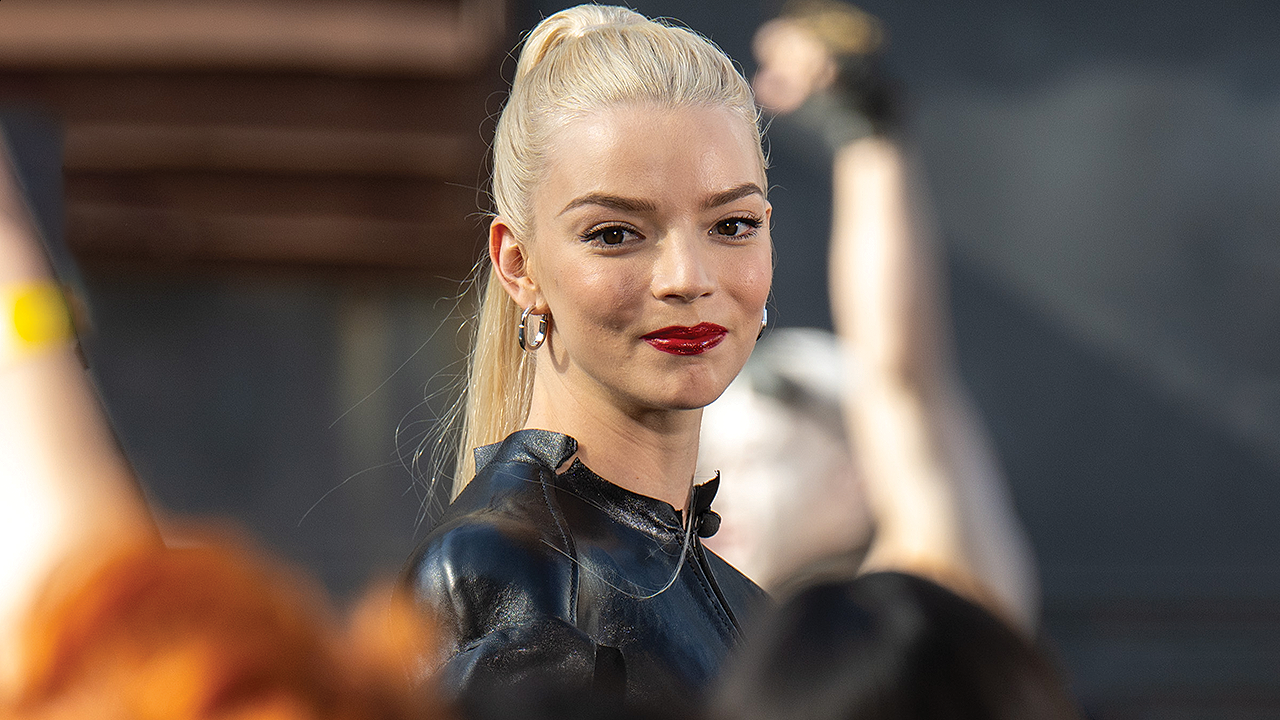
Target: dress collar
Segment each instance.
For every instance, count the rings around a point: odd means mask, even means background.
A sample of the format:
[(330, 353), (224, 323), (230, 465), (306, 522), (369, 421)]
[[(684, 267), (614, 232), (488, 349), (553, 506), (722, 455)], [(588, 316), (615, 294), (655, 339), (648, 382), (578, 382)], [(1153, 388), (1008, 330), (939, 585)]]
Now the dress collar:
[(502, 442), (479, 447), (474, 450), (475, 467), (478, 473), (495, 460), (506, 462), (510, 461), (531, 463), (544, 465), (554, 473), (570, 457), (577, 452), (577, 441), (568, 435), (540, 429), (523, 429), (512, 433)]
[[(587, 500), (622, 524), (642, 530), (683, 533), (682, 513), (667, 502), (630, 491), (597, 475), (579, 460), (575, 460), (564, 473), (556, 474), (556, 470), (577, 452), (578, 442), (568, 435), (541, 429), (523, 429), (512, 433), (502, 442), (476, 448), (475, 457), (478, 472), (493, 462), (523, 462), (545, 466), (556, 485)], [(692, 489), (695, 529), (700, 537), (711, 537), (719, 526), (719, 516), (709, 508), (719, 486), (719, 473), (713, 479)]]

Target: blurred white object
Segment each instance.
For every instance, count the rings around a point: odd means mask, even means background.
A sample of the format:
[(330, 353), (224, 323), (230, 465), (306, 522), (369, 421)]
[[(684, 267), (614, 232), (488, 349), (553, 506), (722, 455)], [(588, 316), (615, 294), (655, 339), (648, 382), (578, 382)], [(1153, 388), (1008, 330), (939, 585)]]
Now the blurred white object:
[(852, 379), (845, 371), (834, 334), (812, 329), (779, 329), (765, 336), (741, 374), (719, 399), (704, 410), (698, 478), (720, 471), (724, 477), (714, 507), (724, 520), (718, 534), (706, 541), (718, 554), (768, 590), (802, 567), (823, 557), (864, 552), (871, 534), (871, 519), (848, 441), (840, 406), (842, 389)]

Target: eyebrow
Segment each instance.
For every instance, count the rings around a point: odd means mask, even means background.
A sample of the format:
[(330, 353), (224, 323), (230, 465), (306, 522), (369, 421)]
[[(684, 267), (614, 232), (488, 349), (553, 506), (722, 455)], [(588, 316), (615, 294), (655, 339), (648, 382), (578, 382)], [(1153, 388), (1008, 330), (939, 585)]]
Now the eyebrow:
[[(585, 205), (594, 205), (624, 212), (637, 213), (655, 212), (657, 208), (653, 202), (646, 200), (602, 193), (592, 192), (574, 199), (561, 210), (559, 216)], [(751, 195), (765, 196), (763, 191), (756, 183), (746, 182), (707, 197), (702, 204), (703, 209), (713, 209)]]
[(573, 200), (560, 211), (560, 215), (582, 206), (589, 205), (596, 205), (624, 212), (637, 213), (652, 212), (656, 210), (656, 205), (650, 201), (602, 193), (589, 193)]
[(746, 182), (710, 196), (703, 202), (703, 209), (713, 209), (751, 195), (758, 195), (764, 198), (764, 192), (756, 183)]

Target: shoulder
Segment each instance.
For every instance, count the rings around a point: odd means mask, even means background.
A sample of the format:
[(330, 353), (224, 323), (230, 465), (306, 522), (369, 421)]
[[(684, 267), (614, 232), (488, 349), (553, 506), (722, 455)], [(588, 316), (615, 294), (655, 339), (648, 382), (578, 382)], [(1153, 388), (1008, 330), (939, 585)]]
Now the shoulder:
[(419, 545), (409, 562), (404, 579), (423, 599), (432, 600), (439, 596), (477, 590), (481, 586), (499, 581), (518, 584), (522, 578), (535, 579), (556, 573), (555, 566), (569, 564), (571, 549), (564, 546), (557, 534), (526, 517), (513, 517), (505, 512), (470, 514), (434, 531)]
[[(501, 474), (496, 489), (491, 477), (477, 478), (412, 555), (402, 578), (421, 608), (454, 635), (462, 649), (471, 641), (499, 628), (528, 623), (535, 618), (556, 617), (570, 618), (576, 574), (573, 545), (567, 534), (562, 532), (558, 512), (548, 499), (536, 477), (514, 477), (528, 472), (519, 467), (493, 468)], [(502, 479), (516, 481), (503, 487)]]

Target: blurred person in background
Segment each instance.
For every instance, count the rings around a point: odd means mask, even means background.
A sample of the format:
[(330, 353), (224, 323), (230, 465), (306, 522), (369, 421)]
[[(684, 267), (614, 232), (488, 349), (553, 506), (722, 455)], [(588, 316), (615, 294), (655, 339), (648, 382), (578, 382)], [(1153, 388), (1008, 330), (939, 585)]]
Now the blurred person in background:
[(77, 350), (73, 318), (62, 287), (52, 273), (11, 164), (6, 140), (0, 125), (0, 718), (126, 718), (149, 719), (245, 718), (291, 720), (334, 718), (403, 720), (446, 716), (428, 688), (414, 688), (408, 662), (432, 646), (434, 636), (416, 609), (388, 589), (373, 591), (348, 628), (336, 620), (309, 578), (258, 553), (227, 529), (190, 530), (166, 525), (162, 535), (117, 444)]
[[(750, 407), (781, 412), (764, 421), (791, 428), (796, 442), (768, 446), (769, 465), (792, 469), (787, 475), (755, 479), (760, 489), (793, 498), (757, 515), (767, 529), (788, 521), (798, 527), (772, 548), (772, 534), (743, 532), (771, 586), (781, 585), (781, 602), (754, 630), (718, 694), (714, 716), (734, 719), (929, 720), (935, 719), (1066, 720), (1081, 717), (1049, 655), (1035, 647), (1037, 594), (1033, 565), (982, 426), (957, 377), (932, 231), (902, 140), (892, 135), (894, 107), (873, 63), (883, 34), (875, 19), (846, 4), (790, 3), (780, 17), (760, 28), (754, 44), (760, 67), (755, 83), (759, 101), (774, 113), (797, 113), (835, 152), (831, 276), (832, 308), (838, 337), (815, 331), (782, 331), (764, 343), (742, 375), (744, 386), (726, 391), (727, 410), (708, 409), (703, 432), (718, 433), (718, 423), (751, 424)], [(763, 465), (755, 456), (738, 459), (743, 465)], [(738, 519), (726, 502), (726, 526)]]
[(709, 508), (718, 480), (694, 487), (701, 409), (721, 394), (743, 366), (763, 327), (772, 271), (767, 185), (756, 104), (749, 84), (723, 52), (695, 32), (618, 7), (581, 5), (547, 17), (526, 36), (493, 145), (495, 217), (491, 223), (487, 277), (467, 387), (465, 426), (459, 449), (456, 498), (413, 557), (406, 579), (429, 614), (440, 619), (451, 642), (437, 659), (441, 684), (470, 704), (540, 686), (617, 698), (625, 707), (685, 708), (707, 688), (764, 595), (754, 583), (701, 545), (718, 524)]
[[(719, 505), (725, 531), (711, 543), (765, 588), (777, 588), (802, 567), (820, 559), (872, 570), (899, 570), (930, 578), (984, 605), (1030, 635), (1036, 631), (1039, 593), (1030, 549), (1015, 516), (991, 444), (958, 375), (947, 317), (944, 287), (928, 205), (905, 139), (900, 137), (895, 96), (877, 64), (885, 33), (875, 18), (843, 2), (790, 2), (779, 17), (760, 27), (753, 42), (759, 69), (754, 81), (759, 103), (774, 115), (790, 114), (833, 154), (833, 223), (830, 248), (830, 289), (836, 335), (812, 329), (781, 329), (768, 334), (740, 377), (704, 415), (702, 468), (717, 468), (741, 481), (726, 485)], [(733, 443), (744, 432), (750, 442)]]
[[(720, 432), (716, 423), (758, 423), (751, 407), (774, 413), (763, 421), (790, 428), (795, 442), (752, 448), (768, 456), (737, 458), (742, 464), (791, 469), (788, 473), (755, 479), (764, 492), (805, 497), (756, 511), (766, 533), (743, 532), (771, 586), (779, 588), (780, 604), (761, 620), (721, 686), (712, 716), (737, 720), (803, 718), (813, 720), (1076, 719), (1081, 717), (1051, 657), (1035, 646), (1037, 595), (1032, 563), (980, 422), (963, 392), (953, 361), (932, 234), (901, 140), (890, 133), (894, 113), (870, 57), (883, 37), (874, 19), (850, 6), (827, 2), (792, 3), (756, 35), (758, 98), (774, 113), (799, 112), (835, 153), (830, 286), (838, 339), (817, 331), (781, 331), (763, 345), (724, 400), (729, 407), (708, 409), (704, 433)], [(777, 537), (785, 546), (770, 546), (774, 527), (796, 528)], [(726, 525), (740, 520), (726, 502)]]

